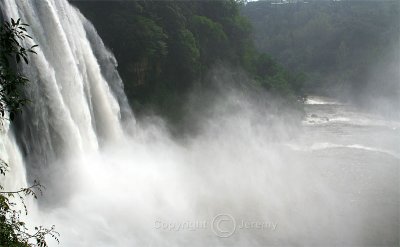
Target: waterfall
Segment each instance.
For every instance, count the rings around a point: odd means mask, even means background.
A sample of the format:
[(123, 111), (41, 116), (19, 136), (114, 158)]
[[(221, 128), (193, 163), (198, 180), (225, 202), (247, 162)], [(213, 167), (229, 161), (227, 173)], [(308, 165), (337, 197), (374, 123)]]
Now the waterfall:
[[(28, 31), (33, 38), (26, 45), (38, 44), (37, 55), (29, 56), (29, 65), (21, 65), (20, 69), (30, 82), (26, 89), (26, 97), (31, 100), (14, 122), (3, 124), (0, 134), (0, 157), (10, 165), (10, 172), (3, 183), (9, 188), (16, 189), (38, 178), (47, 189), (37, 205), (31, 205), (28, 224), (50, 226), (54, 224), (61, 235), (60, 246), (286, 246), (294, 245), (311, 246), (399, 246), (399, 171), (398, 167), (400, 123), (391, 121), (360, 112), (346, 104), (319, 97), (310, 98), (305, 106), (305, 122), (299, 121), (296, 110), (286, 108), (272, 95), (252, 97), (242, 91), (226, 90), (225, 94), (210, 100), (207, 112), (196, 111), (197, 134), (176, 140), (166, 129), (163, 121), (156, 117), (146, 116), (136, 124), (124, 93), (121, 79), (116, 70), (117, 61), (97, 34), (93, 25), (65, 0), (0, 0), (0, 5), (4, 19), (19, 18), (30, 25)], [(210, 77), (215, 84), (234, 81), (237, 86), (246, 78), (232, 76), (229, 70), (218, 68)]]
[[(26, 92), (26, 97), (32, 101), (24, 108), (22, 116), (16, 121), (14, 131), (20, 147), (16, 146), (13, 133), (5, 133), (3, 148), (13, 149), (13, 157), (22, 163), (22, 156), (26, 157), (27, 171), (40, 178), (43, 174), (43, 169), (48, 169), (49, 163), (73, 156), (78, 157), (82, 154), (98, 150), (100, 145), (105, 142), (119, 140), (123, 135), (122, 120), (129, 121), (133, 119), (126, 97), (123, 91), (122, 82), (116, 70), (117, 63), (112, 54), (107, 50), (91, 23), (86, 20), (80, 12), (65, 0), (45, 0), (41, 1), (19, 0), (3, 0), (1, 4), (1, 9), (6, 20), (19, 18), (30, 25), (28, 32), (34, 39), (25, 41), (27, 46), (38, 44), (37, 55), (29, 56), (30, 64), (21, 66), (23, 74), (29, 78), (30, 82)], [(12, 166), (16, 165), (12, 160), (8, 160)]]

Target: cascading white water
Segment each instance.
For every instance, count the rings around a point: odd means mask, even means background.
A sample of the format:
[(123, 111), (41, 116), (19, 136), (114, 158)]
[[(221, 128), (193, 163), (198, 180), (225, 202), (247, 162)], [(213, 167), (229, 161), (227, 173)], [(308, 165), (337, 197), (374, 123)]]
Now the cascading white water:
[(3, 181), (2, 186), (8, 190), (18, 188), (26, 187), (27, 183), (26, 182), (26, 173), (24, 164), (22, 156), (19, 148), (16, 142), (12, 131), (8, 131), (10, 127), (8, 122), (4, 121), (1, 126), (0, 139), (0, 156), (1, 160), (5, 162), (8, 166), (7, 169), (7, 173), (9, 173), (9, 179), (0, 179)]
[[(84, 153), (97, 150), (102, 141), (118, 140), (123, 134), (121, 123), (121, 106), (126, 119), (132, 117), (122, 87), (122, 83), (116, 71), (116, 62), (111, 53), (107, 51), (91, 24), (74, 8), (66, 1), (55, 0), (43, 1), (11, 1), (7, 0), (1, 2), (4, 19), (19, 18), (30, 25), (29, 31), (34, 40), (27, 40), (29, 45), (38, 44), (37, 55), (31, 56), (29, 65), (23, 67), (23, 72), (31, 81), (26, 96), (33, 101), (25, 109), (17, 136), (22, 144), (22, 150), (28, 157), (28, 164), (34, 166), (29, 168), (42, 169), (50, 162), (67, 157), (78, 156)], [(40, 176), (41, 171), (34, 174)]]
[[(276, 114), (284, 108), (277, 108), (271, 99), (262, 107), (239, 94), (222, 95), (198, 121), (199, 135), (178, 141), (171, 137), (157, 118), (139, 122), (133, 136), (124, 137), (124, 127), (132, 127), (134, 123), (117, 71), (115, 59), (106, 48), (91, 24), (65, 0), (3, 0), (0, 5), (5, 18), (20, 18), (31, 25), (30, 29), (34, 42), (39, 44), (38, 54), (30, 57), (30, 64), (22, 68), (31, 82), (26, 95), (31, 101), (13, 127), (14, 132), (5, 130), (1, 138), (2, 157), (13, 167), (8, 181), (10, 186), (25, 185), (25, 167), (28, 179), (40, 178), (49, 189), (44, 192), (49, 201), (30, 211), (33, 223), (56, 226), (61, 235), (61, 246), (311, 246), (328, 246), (396, 245), (399, 241), (399, 188), (398, 149), (400, 124), (360, 113), (345, 105), (319, 98), (310, 99), (306, 108), (307, 118), (301, 126), (292, 112)], [(222, 81), (234, 78), (216, 73), (215, 80)]]

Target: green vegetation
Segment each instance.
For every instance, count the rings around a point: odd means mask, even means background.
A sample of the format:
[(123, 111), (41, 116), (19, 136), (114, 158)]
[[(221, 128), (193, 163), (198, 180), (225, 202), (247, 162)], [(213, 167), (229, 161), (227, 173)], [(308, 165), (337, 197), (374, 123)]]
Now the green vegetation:
[(8, 111), (11, 121), (19, 110), (20, 111), (26, 100), (22, 95), (22, 89), (24, 84), (29, 80), (20, 74), (15, 72), (14, 65), (22, 60), (26, 63), (28, 63), (28, 58), (27, 60), (28, 53), (35, 53), (34, 49), (35, 45), (28, 49), (22, 46), (21, 42), (27, 38), (31, 38), (26, 32), (26, 28), (27, 24), (21, 23), (19, 18), (16, 22), (12, 18), (10, 23), (5, 21), (0, 28), (0, 117), (3, 119)]
[(254, 33), (255, 44), (258, 50), (271, 54), (286, 68), (292, 71), (304, 72), (308, 77), (306, 88), (307, 92), (319, 93), (328, 93), (337, 90), (341, 92), (348, 92), (352, 95), (365, 95), (371, 92), (383, 94), (387, 97), (397, 92), (395, 88), (398, 80), (398, 64), (400, 64), (399, 34), (400, 26), (400, 1), (315, 1), (311, 0), (306, 3), (276, 4), (266, 1), (249, 3), (242, 9), (242, 13), (247, 16), (254, 27)]
[(251, 78), (256, 80), (256, 90), (270, 90), (293, 99), (300, 90), (303, 77), (291, 74), (278, 64), (269, 56), (257, 53), (252, 42), (251, 32), (252, 28), (246, 19), (239, 13), (241, 2), (230, 0), (225, 1), (124, 1), (120, 2), (106, 1), (72, 1), (95, 26), (102, 38), (115, 55), (119, 64), (118, 68), (125, 85), (125, 90), (132, 106), (137, 114), (150, 109), (174, 122), (180, 121), (184, 114), (184, 108), (187, 94), (195, 88), (196, 92), (215, 86), (207, 77), (211, 69), (217, 64), (223, 64), (235, 70), (245, 70)]
[[(26, 38), (31, 38), (27, 33), (27, 24), (23, 23), (19, 19), (16, 21), (11, 18), (11, 22), (5, 21), (0, 27), (0, 122), (13, 120), (16, 114), (27, 101), (23, 96), (22, 90), (24, 86), (29, 80), (16, 71), (16, 65), (22, 61), (28, 64), (28, 53), (36, 53), (33, 49), (37, 46), (35, 45), (25, 49), (23, 42)], [(4, 191), (4, 189), (0, 184), (0, 246), (9, 247), (26, 247), (35, 246), (42, 247), (47, 246), (45, 237), (49, 235), (58, 241), (58, 233), (54, 231), (54, 226), (48, 229), (41, 226), (35, 227), (34, 231), (29, 231), (24, 222), (20, 220), (21, 210), (19, 210), (15, 198), (24, 206), (26, 215), (27, 211), (24, 201), (25, 196), (32, 196), (37, 199), (37, 193), (41, 193), (43, 188), (36, 180), (32, 186), (15, 191)], [(0, 174), (5, 176), (9, 165), (0, 159)]]

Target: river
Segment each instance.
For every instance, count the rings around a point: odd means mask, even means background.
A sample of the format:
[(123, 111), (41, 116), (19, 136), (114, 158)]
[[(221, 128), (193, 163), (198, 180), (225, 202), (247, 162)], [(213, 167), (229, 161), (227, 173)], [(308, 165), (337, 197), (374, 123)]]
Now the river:
[[(4, 184), (11, 189), (26, 186), (37, 178), (48, 188), (38, 202), (27, 201), (29, 208), (28, 225), (55, 225), (60, 235), (60, 246), (246, 246), (399, 246), (399, 190), (400, 124), (328, 98), (312, 96), (305, 103), (305, 118), (300, 123), (297, 111), (282, 107), (282, 100), (267, 94), (258, 99), (230, 90), (230, 85), (223, 89), (227, 94), (207, 103), (209, 109), (203, 112), (191, 111), (196, 117), (196, 134), (181, 138), (172, 136), (162, 119), (155, 116), (148, 116), (136, 121), (130, 109), (117, 70), (117, 61), (101, 40), (92, 24), (66, 1), (23, 1), (9, 0), (0, 2), (2, 13), (8, 18), (18, 16), (29, 24), (33, 39), (38, 44), (37, 55), (20, 68), (31, 81), (25, 92), (32, 103), (25, 107), (18, 121), (10, 127), (6, 124), (0, 139), (1, 158), (11, 165)], [(243, 80), (221, 69), (220, 74), (227, 74), (231, 76), (213, 76), (217, 83), (229, 80)]]
[(327, 98), (310, 96), (304, 107), (306, 116), (300, 126), (278, 118), (271, 120), (271, 116), (235, 97), (228, 97), (218, 102), (214, 116), (204, 120), (204, 131), (184, 142), (177, 141), (164, 130), (158, 121), (139, 122), (135, 136), (119, 144), (114, 144), (98, 154), (87, 156), (78, 164), (74, 177), (74, 187), (66, 205), (44, 213), (50, 224), (56, 224), (62, 234), (62, 246), (87, 246), (91, 244), (98, 246), (366, 246), (398, 246), (399, 239), (399, 123), (361, 112), (354, 107)]

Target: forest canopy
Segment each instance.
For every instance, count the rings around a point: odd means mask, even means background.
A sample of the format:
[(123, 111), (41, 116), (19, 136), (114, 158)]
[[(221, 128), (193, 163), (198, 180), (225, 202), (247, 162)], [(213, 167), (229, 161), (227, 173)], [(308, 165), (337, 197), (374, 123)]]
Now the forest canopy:
[(304, 72), (307, 76), (306, 91), (310, 93), (323, 94), (347, 93), (352, 96), (366, 98), (366, 94), (373, 94), (373, 96), (396, 97), (399, 76), (400, 52), (400, 1), (316, 1), (311, 0), (306, 3), (302, 1), (289, 4), (273, 4), (269, 1), (250, 2), (240, 10), (249, 19), (254, 29), (253, 36), (258, 50), (270, 54), (288, 70)]
[(255, 82), (259, 91), (266, 90), (271, 91), (293, 100), (301, 89), (301, 83), (304, 78), (300, 75), (291, 74), (281, 66), (277, 64), (271, 56), (257, 52), (252, 41), (252, 28), (247, 19), (240, 14), (241, 2), (230, 0), (228, 1), (125, 1), (121, 2), (101, 1), (92, 2), (86, 1), (72, 1), (95, 26), (106, 45), (114, 52), (119, 64), (118, 69), (124, 82), (126, 92), (132, 106), (137, 114), (150, 108), (170, 120), (177, 120), (181, 117), (186, 94), (196, 87), (196, 91), (213, 86), (206, 76), (215, 64), (224, 64), (231, 67), (246, 71)]

